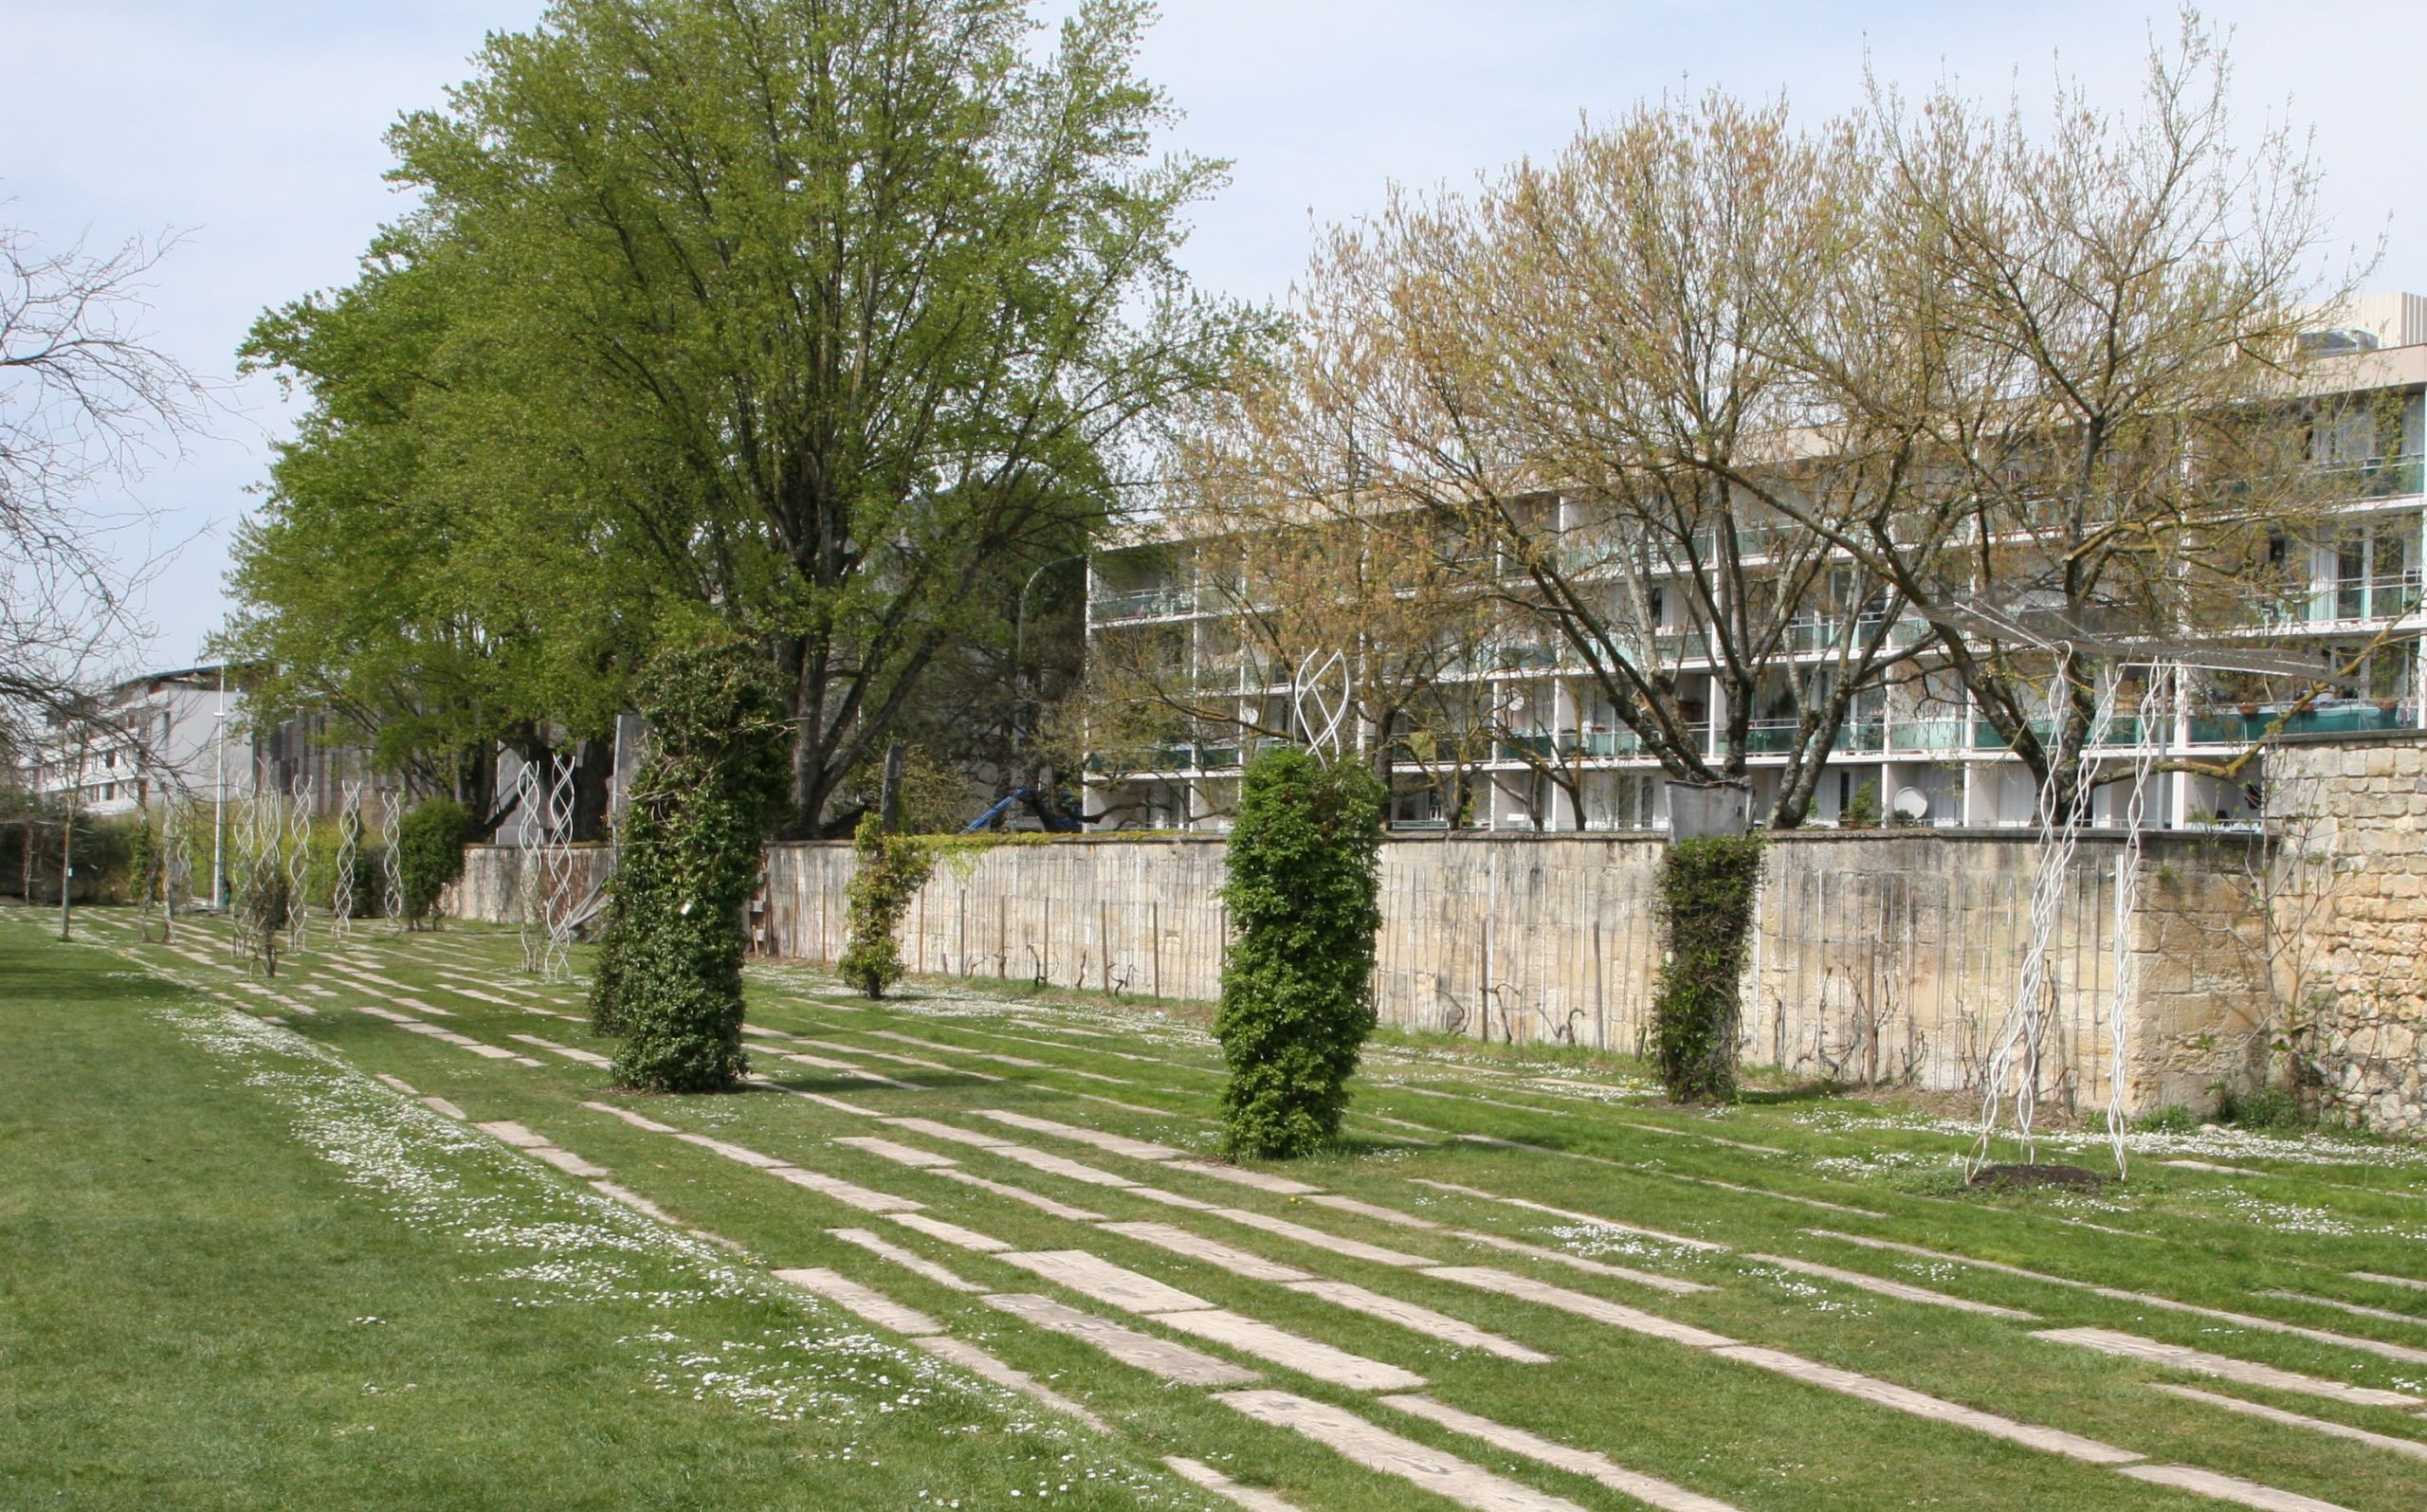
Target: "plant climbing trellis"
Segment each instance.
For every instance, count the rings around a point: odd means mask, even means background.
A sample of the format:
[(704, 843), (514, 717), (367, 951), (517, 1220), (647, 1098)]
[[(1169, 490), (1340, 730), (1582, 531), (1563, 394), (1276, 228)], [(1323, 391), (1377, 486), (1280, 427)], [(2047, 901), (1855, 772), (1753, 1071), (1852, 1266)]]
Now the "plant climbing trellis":
[(288, 949), (290, 954), (303, 952), (309, 945), (309, 910), (307, 905), (310, 853), (310, 834), (315, 784), (309, 777), (299, 775), (292, 780), (292, 803), (287, 812)]
[(339, 938), (351, 937), (350, 922), (356, 908), (356, 869), (358, 864), (363, 782), (353, 779), (342, 784), (331, 904), (331, 934)]
[(552, 982), (571, 979), (570, 947), (575, 925), (575, 868), (572, 840), (579, 756), (550, 754), (545, 769), (527, 759), (518, 771), (516, 782), (519, 827), (518, 912), (524, 970)]
[[(2109, 1038), (2106, 1130), (2119, 1177), (2126, 1173), (2126, 1126), (2133, 1031), (2131, 1022), (2148, 786), (2162, 741), (2156, 735), (2169, 681), (2190, 668), (2308, 677), (2315, 670), (2308, 663), (2256, 649), (2222, 649), (2144, 637), (2121, 638), (2094, 635), (2043, 610), (2021, 614), (1977, 602), (1930, 613), (1970, 634), (1981, 631), (2035, 647), (2053, 659), (2047, 706), (2048, 729), (2056, 729), (2075, 688), (2074, 670), (2085, 653), (2103, 657), (2085, 751), (2106, 746), (2112, 735), (2124, 667), (2139, 665), (2144, 670), (2133, 731), (2129, 786), (2122, 800), (2123, 848), (2116, 861), (2107, 1022)], [(1983, 1078), (1981, 1109), (1966, 1173), (1976, 1176), (1987, 1163), (2009, 1113), (2026, 1162), (2035, 1160), (2041, 1049), (2055, 993), (2050, 967), (2059, 917), (2076, 865), (2079, 835), (2089, 815), (2092, 782), (2081, 773), (2059, 813), (2056, 763), (2052, 762), (2038, 792), (2038, 829), (2028, 940), (2014, 993), (1993, 1043)]]
[(401, 933), (406, 926), (400, 853), (402, 811), (401, 792), (394, 788), (382, 788), (379, 792), (381, 818), (381, 835), (382, 913), (392, 931)]

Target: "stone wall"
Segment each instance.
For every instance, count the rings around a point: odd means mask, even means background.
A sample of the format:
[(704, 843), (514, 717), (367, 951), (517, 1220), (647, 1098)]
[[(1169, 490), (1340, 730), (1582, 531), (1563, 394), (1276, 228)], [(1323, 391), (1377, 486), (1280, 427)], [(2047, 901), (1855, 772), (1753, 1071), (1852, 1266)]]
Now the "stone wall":
[[(514, 846), (477, 846), (466, 848), (464, 878), (441, 891), (437, 910), (445, 916), (509, 925), (520, 923), (522, 914), (521, 875), (527, 853)], [(591, 897), (611, 872), (613, 851), (605, 844), (583, 844), (570, 847), (573, 864), (573, 895), (577, 903)]]
[(2269, 822), (2276, 841), (2269, 882), (2274, 985), (2284, 1005), (2284, 1043), (2303, 1078), (2327, 1111), (2383, 1132), (2427, 1132), (2427, 744), (2413, 735), (2370, 742), (2286, 746), (2268, 757)]
[[(1891, 1082), (1946, 1090), (1974, 1086), (2010, 1005), (2028, 938), (2035, 845), (2027, 833), (1934, 831), (1780, 836), (1770, 856), (1746, 984), (1743, 1049), (1750, 1062), (1852, 1082)], [(1635, 1050), (1645, 1042), (1659, 956), (1653, 888), (1663, 845), (1655, 836), (1560, 835), (1399, 839), (1384, 846), (1376, 998), (1386, 1022), (1440, 1032)], [(903, 925), (904, 958), (914, 972), (1020, 979), (1159, 998), (1215, 997), (1228, 925), (1221, 906), (1222, 842), (1202, 836), (1071, 838), (946, 857)], [(2147, 839), (2143, 905), (2125, 942), (2136, 989), (2126, 1006), (2127, 1103), (2210, 1102), (2217, 1083), (2250, 1078), (2264, 1054), (2268, 1009), (2263, 935), (2251, 903), (2255, 839), (2162, 836)], [(2063, 897), (2050, 966), (2050, 1026), (2037, 1056), (2043, 1099), (2077, 1109), (2106, 1105), (2116, 951), (2113, 887), (2121, 840), (2093, 835)], [(771, 846), (761, 945), (774, 955), (830, 961), (843, 946), (847, 845)]]
[[(2118, 952), (2114, 901), (2120, 838), (2089, 834), (2060, 902), (2038, 1074), (2044, 1101), (2088, 1112), (2106, 1104), (2116, 962), (2128, 958), (2134, 990), (2123, 1007), (2127, 1106), (2211, 1105), (2219, 1084), (2250, 1084), (2262, 1074), (2287, 981), (2305, 981), (2318, 1005), (2310, 1053), (2337, 1105), (2390, 1129), (2419, 1127), (2422, 1002), (2420, 747), (2318, 747), (2281, 756), (2277, 792), (2303, 792), (2321, 817), (2289, 839), (2331, 862), (2271, 865), (2258, 836), (2147, 836), (2141, 905)], [(2029, 937), (2035, 843), (2023, 831), (1931, 831), (1793, 834), (1773, 840), (1744, 989), (1743, 1049), (1748, 1062), (1846, 1082), (1975, 1089), (2013, 998)], [(1505, 835), (1394, 840), (1384, 846), (1376, 1001), (1385, 1020), (1415, 1029), (1634, 1051), (1644, 1045), (1660, 956), (1654, 904), (1661, 841), (1644, 835)], [(1228, 935), (1219, 837), (1158, 835), (1035, 839), (944, 856), (903, 923), (903, 946), (913, 972), (1038, 981), (1147, 998), (1212, 1000)], [(842, 949), (848, 845), (772, 845), (753, 928), (765, 954), (826, 962)], [(510, 847), (475, 847), (449, 911), (511, 924), (520, 856)], [(582, 892), (604, 873), (609, 852), (581, 847)], [(2305, 893), (2286, 875), (2327, 881)]]

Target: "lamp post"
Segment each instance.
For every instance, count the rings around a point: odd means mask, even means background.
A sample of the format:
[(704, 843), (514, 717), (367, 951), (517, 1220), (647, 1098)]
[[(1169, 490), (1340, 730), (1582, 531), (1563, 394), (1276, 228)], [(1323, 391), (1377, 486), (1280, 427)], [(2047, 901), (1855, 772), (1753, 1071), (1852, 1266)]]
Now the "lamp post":
[[(1026, 715), (1031, 701), (1025, 658), (1025, 618), (1029, 594), (1039, 578), (1050, 569), (1075, 561), (1085, 561), (1088, 554), (1079, 553), (1051, 559), (1040, 565), (1029, 574), (1017, 597), (1015, 610), (1014, 659), (1013, 671), (1015, 695), (1011, 732), (1015, 757), (1025, 750)], [(1042, 816), (1052, 812), (1040, 802), (1038, 811)], [(1058, 799), (1049, 796), (1044, 801), (1058, 804)]]
[(214, 910), (224, 907), (224, 865), (227, 709), (226, 705), (227, 669), (224, 663), (219, 670), (214, 794), (214, 825), (211, 875), (211, 904)]

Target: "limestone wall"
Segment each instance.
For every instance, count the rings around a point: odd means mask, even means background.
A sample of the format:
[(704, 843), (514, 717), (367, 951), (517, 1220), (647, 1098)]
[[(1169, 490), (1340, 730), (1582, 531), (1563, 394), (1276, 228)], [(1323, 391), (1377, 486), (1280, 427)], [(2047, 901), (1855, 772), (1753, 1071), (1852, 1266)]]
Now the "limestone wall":
[[(2011, 1004), (2028, 938), (2035, 846), (2026, 833), (1932, 831), (1783, 836), (1771, 854), (1746, 986), (1743, 1050), (1750, 1061), (1852, 1082), (1894, 1082), (1947, 1090), (1974, 1086)], [(1662, 845), (1654, 836), (1563, 835), (1405, 839), (1385, 845), (1376, 997), (1384, 1020), (1412, 1028), (1526, 1042), (1559, 1040), (1629, 1051), (1643, 1045), (1659, 960), (1653, 888)], [(904, 956), (913, 971), (1023, 979), (1154, 997), (1214, 998), (1228, 926), (1219, 903), (1223, 848), (1217, 837), (1071, 838), (947, 859), (903, 925)], [(2247, 1079), (2263, 1054), (2268, 1008), (2263, 931), (2254, 927), (2252, 838), (2149, 837), (2143, 904), (2125, 943), (2136, 988), (2126, 1007), (2128, 1104), (2207, 1103), (2218, 1081)], [(2119, 839), (2089, 837), (2061, 903), (2050, 965), (2050, 1027), (2036, 1057), (2043, 1099), (2076, 1108), (2105, 1106), (2116, 959), (2114, 885)], [(830, 961), (842, 947), (849, 847), (829, 844), (771, 847), (762, 944), (775, 955)]]
[(2384, 1132), (2427, 1132), (2427, 745), (2416, 738), (2288, 747), (2268, 758), (2269, 823), (2277, 844), (2269, 878), (2274, 985), (2284, 1005), (2284, 1042), (2302, 1076), (2327, 1110)]
[[(518, 924), (521, 919), (521, 874), (526, 853), (512, 846), (467, 847), (464, 878), (441, 891), (438, 906), (441, 915), (501, 924)], [(588, 899), (606, 879), (611, 870), (612, 849), (602, 843), (573, 846), (573, 894), (576, 901)]]
[[(2060, 902), (2049, 964), (2048, 1028), (2035, 1057), (2043, 1100), (2086, 1112), (2106, 1105), (2117, 962), (2128, 958), (2133, 989), (2123, 1008), (2128, 1107), (2212, 1103), (2218, 1084), (2249, 1084), (2262, 1072), (2286, 974), (2308, 980), (2320, 1002), (2315, 1055), (2344, 1104), (2388, 1127), (2418, 1126), (2421, 993), (2419, 747), (2302, 752), (2323, 817), (2304, 844), (2331, 850), (2325, 900), (2297, 910), (2257, 836), (2148, 836), (2141, 904), (2118, 951), (2114, 891), (2121, 839), (2089, 835)], [(1976, 1087), (2011, 1006), (2029, 939), (2035, 844), (2023, 831), (1800, 833), (1773, 841), (1745, 984), (1743, 1049), (1749, 1062), (1852, 1083), (1894, 1083), (1945, 1090)], [(1395, 840), (1384, 846), (1376, 1001), (1386, 1021), (1431, 1031), (1633, 1050), (1644, 1045), (1659, 956), (1653, 888), (1663, 845), (1655, 836), (1505, 835)], [(1031, 980), (1151, 998), (1213, 999), (1228, 935), (1218, 836), (1064, 837), (944, 857), (903, 924), (903, 954), (915, 972)], [(771, 845), (755, 942), (769, 955), (830, 961), (843, 946), (848, 845)], [(509, 847), (475, 847), (449, 911), (513, 923), (520, 855)], [(604, 873), (607, 850), (581, 848), (582, 892)]]

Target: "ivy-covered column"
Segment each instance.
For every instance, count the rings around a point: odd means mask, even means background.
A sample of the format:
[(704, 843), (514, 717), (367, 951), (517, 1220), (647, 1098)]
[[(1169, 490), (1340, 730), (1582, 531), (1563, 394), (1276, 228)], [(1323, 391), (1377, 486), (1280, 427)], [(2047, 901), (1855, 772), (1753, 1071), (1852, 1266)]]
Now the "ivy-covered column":
[(1272, 1157), (1303, 1156), (1335, 1139), (1347, 1104), (1347, 1083), (1376, 1020), (1370, 987), (1379, 923), (1378, 865), (1384, 799), (1379, 782), (1358, 761), (1324, 764), (1304, 751), (1278, 746), (1258, 756), (1244, 774), (1239, 812), (1229, 841), (1224, 902), (1237, 932), (1225, 963), (1215, 1029), (1230, 1073), (1222, 1095), (1228, 1150), (1234, 1155)]

